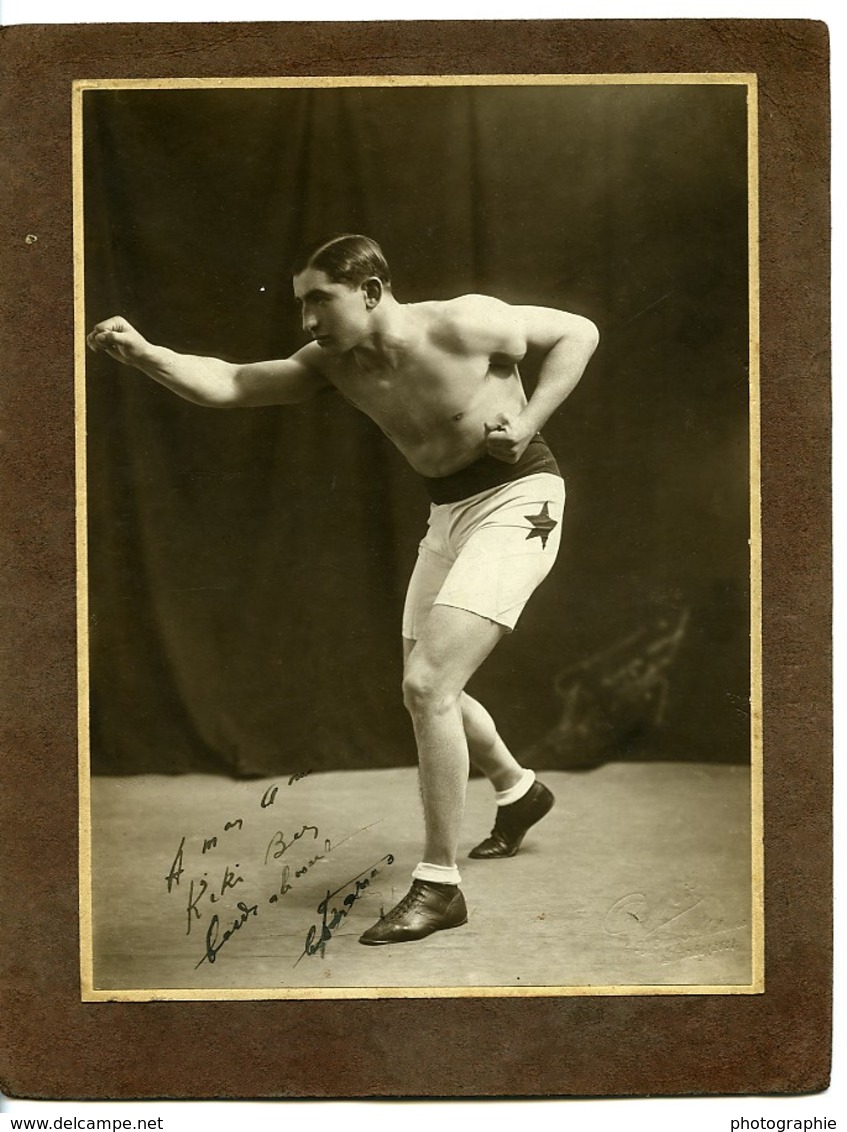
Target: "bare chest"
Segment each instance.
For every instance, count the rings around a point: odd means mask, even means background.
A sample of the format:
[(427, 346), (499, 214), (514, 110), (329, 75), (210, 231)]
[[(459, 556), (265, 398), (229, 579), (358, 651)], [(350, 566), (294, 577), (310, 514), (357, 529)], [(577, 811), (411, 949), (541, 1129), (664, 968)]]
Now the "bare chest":
[(361, 370), (354, 364), (344, 364), (333, 377), (334, 383), (343, 396), (377, 423), (387, 435), (399, 442), (406, 440), (422, 440), (440, 430), (454, 426), (502, 401), (519, 382), (516, 366), (494, 366), (486, 356), (459, 357), (440, 353), (435, 356), (410, 359), (395, 367)]

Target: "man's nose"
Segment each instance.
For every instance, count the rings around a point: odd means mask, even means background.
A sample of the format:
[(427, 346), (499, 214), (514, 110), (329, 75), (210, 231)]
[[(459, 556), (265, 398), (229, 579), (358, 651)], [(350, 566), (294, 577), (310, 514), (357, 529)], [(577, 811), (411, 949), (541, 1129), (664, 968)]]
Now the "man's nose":
[(302, 325), (305, 332), (312, 332), (317, 325), (317, 319), (314, 312), (304, 310), (302, 316)]

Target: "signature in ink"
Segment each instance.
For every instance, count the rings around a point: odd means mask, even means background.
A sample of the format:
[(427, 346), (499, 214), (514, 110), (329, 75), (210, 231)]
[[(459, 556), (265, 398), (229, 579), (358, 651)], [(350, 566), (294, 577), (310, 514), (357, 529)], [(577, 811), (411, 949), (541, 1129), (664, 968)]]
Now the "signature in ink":
[(273, 853), (272, 859), (277, 860), (299, 840), (311, 831), (313, 839), (317, 839), (319, 831), (317, 826), (309, 824), (304, 824), (299, 831), (292, 836), (290, 841), (286, 841), (284, 832), (279, 830), (274, 833), (267, 847), (263, 864), (267, 865), (272, 849)]
[[(282, 866), (279, 893), (273, 893), (268, 899), (269, 903), (278, 903), (279, 897), (285, 895), (294, 888), (291, 882), (292, 874), (292, 869), (290, 865), (286, 864)], [(318, 853), (296, 868), (293, 874), (294, 878), (298, 879), (305, 875), (318, 861), (324, 860), (326, 855), (332, 851), (333, 845), (327, 838), (324, 845), (324, 853)]]
[[(323, 851), (314, 854), (293, 871), (293, 879), (298, 879), (305, 875), (320, 861), (324, 860), (335, 849), (358, 834), (367, 831), (379, 823), (380, 819), (348, 834), (339, 840), (334, 842), (329, 838), (324, 838)], [(269, 896), (269, 903), (273, 904), (278, 903), (280, 897), (285, 895), (293, 889), (292, 878), (292, 866), (284, 864), (281, 871), (279, 891)], [(278, 832), (272, 838), (265, 855), (265, 862), (267, 866), (271, 848), (276, 847), (273, 857), (277, 859), (297, 840), (300, 834), (296, 835), (290, 843), (285, 843), (283, 835)], [(303, 829), (310, 829), (315, 827), (308, 826)]]
[(243, 901), (239, 901), (237, 905), (240, 915), (237, 919), (233, 920), (231, 926), (220, 935), (220, 923), (218, 915), (213, 915), (208, 927), (206, 935), (206, 950), (204, 954), (195, 966), (195, 970), (204, 962), (215, 963), (218, 953), (223, 947), (248, 921), (251, 916), (256, 917), (258, 913), (258, 905), (248, 905)]
[[(316, 911), (321, 914), (321, 925), (313, 924), (308, 930), (303, 951), (294, 965), (307, 955), (312, 956), (319, 953), (324, 957), (326, 945), (351, 910), (355, 903), (370, 886), (371, 882), (386, 866), (394, 863), (394, 854), (388, 853), (374, 864), (343, 884), (333, 891), (327, 891), (326, 896), (317, 904)], [(352, 886), (352, 890), (347, 893), (340, 902), (340, 907), (333, 906), (330, 911), (330, 901)]]
[[(255, 878), (237, 862), (222, 865), (216, 874), (210, 871), (186, 876), (192, 866), (186, 856), (186, 836), (182, 837), (165, 880), (168, 892), (188, 889), (183, 906), (187, 936), (197, 930), (202, 931), (205, 920), (205, 952), (194, 968), (205, 962), (214, 963), (221, 948), (252, 918), (257, 917), (265, 899), (269, 905), (277, 905), (311, 869), (349, 839), (380, 823), (376, 821), (349, 833), (336, 842), (322, 835), (315, 824), (304, 823), (294, 832), (275, 831), (267, 845), (263, 863), (278, 873), (279, 879), (274, 892), (259, 895), (253, 892), (239, 900), (234, 909), (227, 903), (254, 886)], [(388, 855), (334, 892), (329, 892), (318, 907), (322, 920), (308, 939), (313, 953), (322, 950), (349, 910), (384, 864), (393, 862), (393, 856)], [(320, 843), (311, 847), (311, 855), (301, 860), (293, 851), (286, 860), (280, 860), (301, 841)], [(330, 900), (350, 887), (341, 910), (329, 907)], [(225, 825), (225, 831), (244, 826), (240, 818)], [(210, 839), (205, 838), (201, 855), (208, 851)], [(321, 939), (314, 942), (319, 931)], [(266, 799), (271, 806), (274, 799)]]
[[(274, 783), (265, 790), (260, 801), (260, 808), (265, 809), (275, 804), (279, 791), (279, 783)], [(312, 774), (312, 769), (295, 772), (288, 778), (288, 787)]]
[[(237, 862), (234, 869), (225, 865), (219, 890), (215, 889), (210, 891), (211, 887), (205, 878), (207, 874), (202, 877), (191, 878), (186, 908), (187, 918), (186, 935), (191, 933), (193, 918), (202, 919), (202, 912), (198, 906), (203, 898), (208, 892), (208, 901), (213, 904), (219, 902), (229, 889), (234, 889), (239, 884), (244, 882), (244, 877), (234, 871), (241, 867)], [(195, 897), (195, 878), (199, 891)]]

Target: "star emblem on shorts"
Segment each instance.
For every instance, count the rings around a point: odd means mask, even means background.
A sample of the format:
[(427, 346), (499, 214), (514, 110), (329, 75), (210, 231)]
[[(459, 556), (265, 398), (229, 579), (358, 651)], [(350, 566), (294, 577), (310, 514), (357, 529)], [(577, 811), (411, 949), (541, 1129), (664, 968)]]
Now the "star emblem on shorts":
[(543, 549), (546, 549), (547, 539), (558, 524), (558, 522), (549, 515), (549, 502), (545, 501), (542, 506), (541, 511), (535, 515), (525, 515), (524, 517), (532, 524), (532, 528), (526, 536), (527, 540), (537, 537), (541, 539)]

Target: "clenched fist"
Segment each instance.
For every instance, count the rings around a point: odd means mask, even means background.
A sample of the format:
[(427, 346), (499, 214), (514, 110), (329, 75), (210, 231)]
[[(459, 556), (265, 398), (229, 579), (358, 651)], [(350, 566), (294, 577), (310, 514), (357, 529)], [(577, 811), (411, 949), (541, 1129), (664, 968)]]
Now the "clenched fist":
[(125, 364), (136, 365), (149, 349), (149, 343), (127, 320), (120, 316), (115, 316), (99, 323), (91, 330), (86, 339), (87, 345), (94, 351), (104, 352), (113, 358)]
[(520, 459), (535, 432), (522, 426), (520, 416), (514, 417), (509, 414), (500, 412), (493, 421), (484, 423), (487, 451), (493, 457), (507, 463), (516, 464)]

